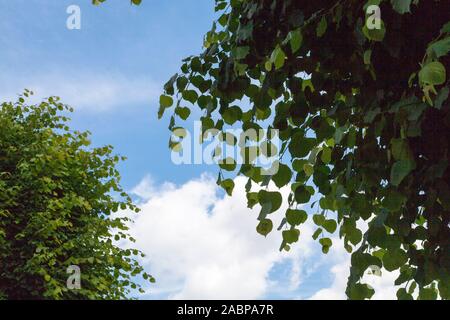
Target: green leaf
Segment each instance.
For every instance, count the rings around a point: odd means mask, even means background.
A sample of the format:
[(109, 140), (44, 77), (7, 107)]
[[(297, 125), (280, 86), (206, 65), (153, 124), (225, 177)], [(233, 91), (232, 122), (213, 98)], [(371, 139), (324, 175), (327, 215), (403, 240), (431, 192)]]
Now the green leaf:
[(349, 298), (353, 300), (359, 300), (370, 299), (373, 295), (376, 292), (366, 284), (356, 283), (357, 284), (352, 284), (349, 289)]
[(423, 67), (422, 68), (419, 73), (419, 81), (422, 83), (433, 85), (440, 85), (444, 83), (445, 83), (446, 77), (446, 70), (443, 64), (437, 61), (435, 61), (427, 64)]
[(235, 160), (233, 158), (229, 157), (227, 157), (227, 158), (220, 161), (219, 166), (222, 169), (228, 171), (233, 171), (235, 170), (237, 165)]
[(441, 31), (441, 35), (442, 34), (450, 33), (450, 21), (448, 22), (442, 27), (440, 33)]
[(417, 283), (416, 282), (412, 282), (408, 290), (409, 295), (410, 294), (413, 294), (417, 286)]
[(300, 231), (296, 229), (292, 229), (290, 230), (286, 230), (282, 232), (283, 240), (288, 244), (294, 243), (298, 241), (300, 235)]
[(295, 200), (298, 204), (308, 203), (311, 197), (311, 195), (308, 191), (304, 186), (298, 186), (296, 189), (294, 194)]
[(313, 148), (316, 142), (315, 139), (311, 138), (306, 138), (302, 133), (298, 133), (293, 136), (289, 145), (289, 150), (292, 156), (292, 157), (301, 158), (306, 157), (310, 152)]
[(266, 71), (270, 72), (272, 69), (272, 67), (273, 63), (269, 60), (265, 62), (265, 67)]
[[(394, 283), (397, 287), (398, 286), (406, 282), (412, 278), (412, 270), (409, 268), (404, 269), (406, 270), (402, 270), (401, 269), (400, 274)], [(382, 259), (382, 258), (385, 253), (385, 251), (384, 251), (380, 258)]]
[(330, 233), (334, 233), (335, 232), (337, 228), (337, 224), (335, 220), (331, 219), (328, 219), (323, 222), (322, 226), (326, 231)]
[(269, 219), (264, 219), (259, 222), (259, 223), (256, 230), (257, 230), (258, 233), (264, 236), (266, 236), (271, 232), (273, 228), (273, 224), (271, 220)]
[(400, 288), (399, 290), (398, 288), (396, 295), (399, 301), (400, 300), (414, 300), (412, 295), (407, 292), (405, 288)]
[(369, 49), (364, 52), (363, 61), (364, 59), (364, 64), (369, 65), (370, 65), (371, 61), (372, 50)]
[(351, 127), (347, 135), (347, 145), (349, 148), (353, 148), (355, 146), (356, 142), (356, 135), (357, 133), (355, 128), (353, 127)]
[(324, 15), (321, 19), (317, 26), (316, 33), (318, 37), (322, 37), (325, 33), (327, 29), (327, 21)]
[(335, 132), (335, 128), (328, 123), (329, 122), (324, 119), (321, 119), (319, 127), (314, 129), (315, 130), (317, 139), (321, 141), (330, 139), (331, 138), (332, 138)]
[(167, 108), (172, 106), (173, 104), (173, 98), (169, 96), (165, 95), (161, 95), (160, 98), (160, 106), (163, 108)]
[(450, 88), (448, 87), (443, 87), (439, 92), (435, 99), (434, 103), (434, 107), (440, 110), (444, 102), (448, 99), (450, 91)]
[(288, 184), (290, 181), (292, 177), (292, 172), (290, 168), (286, 165), (280, 163), (276, 174), (272, 176), (272, 179), (277, 187), (280, 188)]
[(316, 214), (314, 215), (313, 216), (313, 222), (318, 226), (322, 226), (322, 225), (325, 221), (325, 216), (322, 214)]
[(315, 241), (320, 235), (323, 231), (321, 228), (317, 228), (319, 229), (316, 229), (312, 236), (312, 237)]
[(361, 252), (362, 251), (357, 251), (352, 254), (351, 259), (351, 265), (356, 269), (357, 273), (362, 275), (366, 270), (372, 266), (382, 267), (382, 262), (376, 257), (375, 257), (370, 254)]
[(434, 54), (435, 58), (439, 58), (446, 55), (450, 52), (450, 36), (443, 39), (433, 43), (428, 47), (428, 53), (430, 54)]
[(382, 202), (382, 205), (388, 210), (392, 212), (395, 212), (400, 210), (406, 201), (406, 197), (394, 190), (391, 190), (385, 197)]
[(299, 172), (304, 171), (304, 165), (309, 163), (307, 162), (309, 161), (302, 159), (295, 159), (292, 164), (292, 166), (295, 172)]
[(329, 164), (331, 161), (331, 154), (332, 152), (330, 148), (323, 148), (321, 156), (321, 160), (326, 164)]
[(300, 28), (296, 30), (292, 31), (289, 34), (289, 39), (292, 53), (296, 53), (300, 48), (302, 44), (303, 38)]
[(173, 86), (175, 82), (178, 77), (178, 74), (176, 74), (164, 85), (164, 89), (167, 95), (172, 95), (174, 94), (174, 90)]
[(332, 245), (332, 242), (330, 238), (321, 238), (319, 241), (319, 242), (322, 246), (322, 250), (324, 254), (328, 253), (329, 249)]
[(241, 47), (236, 47), (234, 50), (234, 55), (236, 59), (241, 60), (239, 59), (243, 59), (249, 54), (250, 50), (250, 47), (248, 46), (245, 46)]
[(407, 262), (408, 258), (406, 254), (403, 250), (399, 249), (394, 249), (396, 250), (389, 250), (384, 254), (382, 259), (384, 268), (388, 271), (393, 271), (400, 268), (402, 266)]
[(267, 204), (265, 205), (270, 204), (270, 208), (268, 213), (270, 213), (274, 212), (280, 208), (282, 201), (282, 197), (280, 193), (275, 191), (275, 192), (266, 191), (261, 189), (258, 193), (258, 199), (260, 204), (262, 205)]
[(178, 77), (176, 81), (177, 85), (177, 89), (180, 91), (184, 91), (189, 82), (189, 80), (184, 76), (180, 76), (182, 77)]
[(408, 160), (401, 160), (396, 162), (395, 162), (391, 169), (390, 180), (391, 184), (394, 186), (398, 186), (403, 180), (411, 171), (415, 169), (416, 166), (414, 161)]
[(271, 62), (275, 65), (275, 69), (279, 69), (283, 66), (285, 62), (286, 56), (284, 52), (281, 48), (280, 46), (277, 46), (273, 52), (271, 58)]
[(322, 208), (324, 210), (330, 210), (334, 211), (337, 209), (336, 206), (336, 200), (333, 198), (335, 197), (322, 197), (319, 202), (320, 208)]
[(303, 167), (303, 169), (305, 173), (308, 177), (312, 175), (313, 175), (314, 171), (314, 167), (312, 165), (308, 164), (304, 164)]
[(408, 13), (406, 12), (410, 13), (410, 7), (412, 0), (391, 0), (391, 3), (394, 10), (401, 14)]
[(347, 231), (347, 237), (350, 242), (354, 245), (356, 246), (362, 239), (362, 232), (358, 229), (354, 228)]
[(306, 211), (302, 210), (300, 210), (288, 209), (286, 213), (286, 218), (288, 223), (293, 226), (297, 226), (307, 221), (307, 215)]
[(234, 106), (227, 108), (222, 115), (223, 119), (227, 124), (232, 125), (239, 120), (241, 120), (242, 116), (242, 111), (239, 107), (235, 106)]
[(445, 300), (449, 300), (450, 298), (450, 284), (447, 276), (447, 281), (443, 280), (439, 281), (438, 286), (439, 291), (441, 298)]
[(381, 26), (382, 27), (378, 28), (369, 29), (365, 24), (362, 30), (367, 39), (374, 41), (379, 41), (377, 42), (383, 41), (384, 37), (385, 37), (386, 29), (383, 21), (381, 20)]
[(254, 192), (248, 192), (246, 196), (247, 198), (247, 204), (248, 208), (253, 208), (258, 202), (258, 193)]
[(175, 110), (175, 112), (181, 119), (186, 120), (189, 116), (191, 112), (189, 108), (185, 107), (177, 107)]
[(437, 292), (435, 288), (429, 287), (431, 288), (421, 288), (419, 292), (419, 300), (436, 300), (437, 298)]
[(329, 238), (321, 238), (319, 241), (319, 243), (323, 246), (331, 247), (332, 245), (332, 240)]
[(194, 90), (184, 90), (182, 94), (183, 99), (192, 103), (193, 104), (195, 104), (198, 98), (198, 95), (196, 91)]
[(391, 151), (393, 156), (395, 160), (405, 160), (414, 161), (414, 159), (411, 151), (409, 145), (408, 140), (404, 139), (392, 139), (391, 142)]
[(220, 186), (224, 189), (229, 196), (231, 196), (235, 185), (233, 180), (231, 179), (227, 179), (220, 182)]

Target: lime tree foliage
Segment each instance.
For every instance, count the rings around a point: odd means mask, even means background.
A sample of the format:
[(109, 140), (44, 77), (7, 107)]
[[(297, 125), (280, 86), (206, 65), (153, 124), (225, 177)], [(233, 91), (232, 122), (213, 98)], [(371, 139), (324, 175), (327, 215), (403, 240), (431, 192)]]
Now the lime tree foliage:
[[(289, 208), (281, 228), (283, 237), (282, 250), (287, 250), (301, 238), (301, 226), (308, 218), (305, 211), (298, 208), (318, 199), (312, 206), (319, 211), (312, 219), (318, 228), (314, 235), (326, 254), (332, 245), (331, 234), (338, 233), (351, 257), (351, 267), (346, 294), (351, 299), (371, 298), (375, 292), (361, 278), (369, 267), (376, 266), (400, 273), (394, 284), (399, 286), (398, 299), (433, 299), (450, 297), (450, 107), (449, 103), (450, 41), (450, 5), (449, 1), (373, 0), (310, 1), (294, 0), (216, 0), (216, 9), (219, 17), (204, 39), (203, 54), (186, 58), (180, 72), (170, 79), (161, 98), (160, 117), (166, 111), (171, 110), (170, 130), (178, 129), (180, 121), (187, 119), (193, 108), (200, 108), (203, 129), (215, 128), (221, 130), (231, 125), (248, 129), (262, 126), (278, 129), (282, 141), (280, 170), (271, 178), (279, 188), (290, 184)], [(281, 206), (280, 192), (261, 191), (253, 194), (247, 187), (249, 206), (262, 205), (257, 231), (265, 236), (272, 231), (271, 213)], [(258, 167), (247, 163), (237, 168), (234, 174), (248, 177), (248, 187), (254, 184), (267, 184)], [(371, 5), (377, 5), (382, 16), (376, 28), (368, 23), (374, 17)], [(233, 187), (233, 179), (217, 181), (230, 193)], [(170, 147), (178, 145), (171, 140)]]
[[(257, 193), (250, 192), (252, 184), (267, 185), (271, 180), (279, 187), (290, 186), (289, 206), (281, 227), (283, 239), (280, 250), (287, 250), (301, 238), (300, 229), (309, 216), (299, 207), (310, 204), (319, 211), (312, 219), (318, 228), (312, 237), (320, 242), (323, 252), (327, 253), (332, 245), (331, 235), (337, 231), (351, 257), (351, 266), (346, 293), (350, 299), (363, 299), (372, 297), (375, 291), (362, 280), (366, 270), (376, 266), (400, 273), (394, 284), (399, 286), (398, 299), (448, 299), (450, 295), (450, 107), (449, 103), (450, 41), (450, 3), (446, 0), (342, 0), (338, 1), (274, 0), (215, 0), (218, 17), (205, 37), (203, 53), (185, 59), (180, 71), (168, 81), (160, 101), (159, 117), (169, 110), (172, 114), (169, 128), (174, 132), (168, 145), (175, 150), (180, 149), (180, 123), (189, 118), (193, 110), (200, 111), (203, 130), (215, 128), (221, 132), (228, 127), (278, 129), (282, 142), (279, 172), (268, 178), (261, 175), (261, 168), (250, 162), (241, 166), (223, 165), (220, 170), (249, 177), (246, 189), (249, 207), (262, 205), (256, 230), (264, 236), (273, 231), (271, 214), (279, 208), (283, 200), (280, 193), (263, 190)], [(224, 179), (222, 172), (217, 182), (231, 195), (234, 185), (233, 179)], [(381, 20), (376, 20), (376, 8), (381, 14)], [(244, 154), (249, 146), (240, 145)]]
[[(130, 292), (142, 288), (132, 280), (139, 276), (154, 282), (153, 278), (144, 272), (137, 259), (142, 253), (133, 249), (122, 249), (115, 244), (120, 240), (134, 241), (127, 233), (127, 218), (115, 218), (112, 214), (120, 209), (138, 211), (127, 194), (123, 192), (119, 184), (120, 176), (115, 167), (121, 159), (112, 153), (112, 147), (90, 148), (89, 134), (85, 132), (75, 132), (68, 129), (66, 115), (69, 108), (56, 98), (50, 98), (36, 105), (27, 105), (26, 98), (31, 92), (27, 91), (14, 103), (1, 103), (0, 108), (0, 298), (9, 299), (116, 299), (127, 298)], [(71, 273), (67, 273), (68, 266), (79, 266), (81, 273), (81, 289), (68, 289), (67, 280)]]

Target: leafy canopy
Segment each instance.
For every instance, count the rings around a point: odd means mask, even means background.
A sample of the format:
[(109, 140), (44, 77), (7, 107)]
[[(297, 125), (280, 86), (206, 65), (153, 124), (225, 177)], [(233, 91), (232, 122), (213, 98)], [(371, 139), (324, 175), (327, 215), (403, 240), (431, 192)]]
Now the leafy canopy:
[[(184, 59), (181, 71), (168, 81), (160, 101), (159, 117), (171, 109), (170, 130), (180, 129), (177, 123), (188, 118), (193, 108), (199, 107), (204, 131), (213, 127), (221, 131), (232, 125), (245, 129), (263, 126), (278, 129), (282, 142), (282, 174), (271, 178), (279, 188), (289, 184), (292, 190), (284, 223), (280, 227), (283, 233), (282, 250), (289, 250), (290, 246), (301, 238), (300, 230), (307, 217), (299, 207), (317, 199), (312, 205), (319, 212), (312, 218), (318, 229), (314, 234), (326, 254), (332, 245), (329, 235), (337, 231), (352, 255), (352, 265), (346, 293), (350, 299), (369, 299), (375, 292), (361, 280), (366, 270), (374, 266), (401, 272), (395, 284), (401, 286), (397, 295), (399, 299), (410, 299), (417, 296), (422, 299), (450, 298), (450, 166), (450, 115), (448, 74), (450, 66), (450, 3), (444, 0), (341, 0), (337, 1), (275, 0), (215, 0), (219, 17), (205, 37), (203, 53)], [(260, 203), (262, 209), (256, 231), (263, 235), (273, 231), (271, 217), (273, 206), (279, 208), (281, 196), (278, 192), (253, 194), (250, 190), (252, 184), (269, 184), (255, 164), (247, 163), (237, 168), (225, 167), (235, 174), (248, 177), (247, 195), (250, 207)], [(222, 174), (218, 182), (230, 195), (234, 186), (233, 179), (222, 179)], [(381, 21), (374, 18), (372, 4), (380, 7)], [(170, 147), (178, 150), (180, 144), (170, 141)], [(366, 231), (360, 230), (361, 221), (369, 227)], [(378, 27), (372, 28), (368, 19)], [(333, 219), (326, 215), (333, 212)]]
[[(112, 214), (120, 209), (138, 211), (127, 194), (123, 192), (119, 184), (120, 176), (115, 167), (120, 158), (111, 154), (113, 147), (89, 148), (88, 132), (72, 132), (67, 125), (68, 118), (61, 114), (70, 110), (54, 96), (36, 105), (30, 105), (25, 102), (31, 92), (27, 91), (14, 103), (1, 103), (0, 109), (0, 298), (11, 299), (116, 299), (127, 298), (130, 292), (141, 287), (133, 281), (139, 274), (153, 283), (153, 278), (143, 271), (136, 258), (144, 255), (136, 249), (123, 249), (117, 245), (117, 241), (127, 240), (135, 241), (127, 235), (127, 218), (116, 218)], [(67, 267), (77, 265), (81, 271), (81, 290), (67, 288)]]

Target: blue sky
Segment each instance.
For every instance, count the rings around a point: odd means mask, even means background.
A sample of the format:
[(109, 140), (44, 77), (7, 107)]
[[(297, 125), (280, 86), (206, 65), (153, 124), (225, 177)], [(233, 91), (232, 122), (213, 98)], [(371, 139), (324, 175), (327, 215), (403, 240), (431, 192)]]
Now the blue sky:
[[(7, 1), (1, 0), (0, 5), (1, 51), (0, 82), (8, 98), (20, 92), (23, 87), (46, 79), (47, 83), (66, 81), (70, 83), (84, 80), (92, 76), (98, 80), (89, 83), (93, 86), (84, 88), (94, 91), (102, 85), (101, 80), (108, 79), (121, 90), (134, 85), (140, 90), (153, 91), (136, 98), (130, 97), (133, 93), (121, 92), (121, 100), (113, 106), (102, 106), (102, 99), (94, 99), (92, 106), (87, 99), (82, 99), (85, 106), (73, 115), (73, 126), (79, 129), (92, 131), (94, 144), (112, 144), (119, 153), (127, 156), (129, 160), (122, 166), (124, 187), (134, 186), (151, 167), (154, 180), (161, 181), (171, 177), (174, 182), (182, 182), (205, 170), (191, 166), (182, 168), (172, 166), (167, 148), (168, 134), (167, 121), (156, 121), (157, 99), (158, 91), (171, 75), (178, 71), (182, 58), (200, 52), (203, 33), (209, 29), (214, 17), (213, 3), (209, 0), (145, 1), (139, 8), (124, 0), (111, 0), (99, 7), (92, 6), (90, 0), (21, 0)], [(67, 30), (66, 25), (66, 9), (72, 3), (81, 7), (81, 30)], [(54, 92), (46, 88), (44, 93), (37, 90), (36, 95), (61, 95), (69, 104), (79, 99), (65, 99), (64, 94), (71, 88), (63, 87), (63, 92)], [(98, 112), (99, 109), (108, 109), (108, 112)], [(76, 110), (81, 106), (73, 105)]]
[[(278, 233), (263, 239), (255, 233), (256, 219), (246, 207), (243, 194), (227, 198), (217, 191), (214, 181), (217, 171), (215, 167), (198, 165), (176, 166), (171, 161), (168, 146), (168, 119), (157, 120), (158, 99), (163, 85), (179, 68), (182, 58), (201, 52), (203, 34), (208, 31), (215, 16), (213, 0), (144, 0), (140, 7), (133, 6), (126, 0), (109, 0), (100, 7), (93, 7), (90, 0), (0, 0), (0, 98), (12, 99), (25, 88), (33, 89), (39, 98), (55, 94), (74, 107), (72, 127), (81, 130), (91, 130), (93, 145), (112, 144), (118, 154), (127, 156), (128, 160), (120, 165), (124, 189), (134, 193), (143, 209), (131, 231), (137, 239), (139, 248), (147, 253), (146, 268), (158, 278), (158, 284), (150, 288), (142, 298), (342, 298), (348, 270), (348, 257), (340, 244), (325, 258), (319, 253), (320, 249), (311, 239), (312, 226), (306, 226), (304, 242), (288, 254), (281, 254), (277, 251), (280, 241)], [(69, 5), (78, 5), (81, 9), (81, 30), (67, 30), (66, 23), (68, 16), (66, 10)], [(381, 280), (375, 279), (374, 286), (380, 289), (381, 297), (390, 297), (391, 292)]]

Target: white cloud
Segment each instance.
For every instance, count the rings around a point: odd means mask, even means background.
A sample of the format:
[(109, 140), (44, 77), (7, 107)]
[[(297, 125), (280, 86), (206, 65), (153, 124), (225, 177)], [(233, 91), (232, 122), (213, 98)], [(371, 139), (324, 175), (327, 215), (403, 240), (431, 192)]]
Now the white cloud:
[(139, 184), (134, 187), (131, 191), (131, 193), (139, 197), (140, 200), (145, 202), (152, 198), (154, 198), (164, 192), (172, 191), (176, 189), (176, 187), (174, 184), (166, 182), (159, 186), (155, 186), (155, 183), (150, 175), (146, 175), (140, 182)]
[[(330, 271), (334, 277), (333, 283), (330, 287), (320, 290), (313, 295), (310, 299), (317, 300), (340, 300), (347, 299), (345, 292), (349, 270), (349, 260), (332, 266)], [(375, 293), (371, 300), (391, 300), (396, 299), (396, 291), (397, 289), (393, 284), (395, 280), (398, 276), (398, 272), (387, 272), (386, 270), (382, 270), (382, 276), (369, 275), (365, 275), (363, 282), (370, 285), (375, 291)]]
[(37, 102), (44, 98), (51, 96), (59, 96), (63, 102), (70, 105), (76, 109), (80, 109), (84, 111), (100, 112), (118, 107), (129, 107), (138, 104), (149, 104), (156, 101), (161, 89), (160, 85), (148, 78), (144, 77), (136, 77), (130, 78), (121, 74), (95, 73), (79, 71), (73, 72), (68, 71), (65, 73), (49, 73), (38, 75), (28, 75), (9, 77), (4, 75), (0, 77), (0, 101), (15, 101), (18, 94), (22, 93), (25, 88), (34, 91), (35, 95), (31, 102)]
[[(310, 237), (315, 229), (310, 221), (301, 228), (301, 241), (293, 247), (289, 253), (278, 251), (281, 240), (281, 232), (274, 231), (266, 238), (259, 236), (256, 232), (258, 209), (248, 210), (244, 189), (245, 182), (244, 178), (235, 178), (236, 188), (231, 198), (218, 193), (218, 188), (213, 177), (205, 175), (179, 186), (169, 183), (156, 186), (148, 175), (131, 191), (142, 199), (139, 205), (143, 211), (136, 215), (130, 231), (137, 240), (135, 246), (148, 255), (143, 262), (146, 269), (157, 278), (157, 283), (150, 286), (143, 298), (200, 299), (256, 299), (271, 296), (294, 297), (299, 296), (306, 297), (302, 292), (304, 283), (308, 278), (329, 276), (332, 280), (329, 288), (317, 288), (311, 299), (346, 299), (345, 290), (349, 269), (349, 256), (339, 239), (333, 238), (333, 247), (328, 255), (322, 255), (320, 246)], [(383, 271), (383, 277), (368, 276), (367, 282), (376, 289), (375, 298), (389, 299), (396, 297), (392, 285), (396, 275)], [(286, 207), (282, 207), (280, 211), (271, 215), (277, 228)], [(276, 266), (282, 266), (283, 280), (276, 273)], [(288, 188), (282, 190), (283, 197), (287, 197)], [(324, 270), (326, 274), (317, 274), (319, 269)]]
[[(331, 252), (331, 259), (333, 264), (330, 268), (330, 272), (333, 276), (333, 283), (327, 288), (322, 289), (315, 293), (310, 299), (317, 300), (340, 300), (347, 299), (345, 292), (347, 284), (347, 280), (349, 275), (350, 260), (350, 256), (344, 248), (343, 243), (336, 238), (333, 238), (333, 249)], [(389, 300), (396, 299), (396, 291), (397, 289), (393, 284), (399, 273), (397, 272), (389, 272), (383, 269), (380, 271), (382, 272), (381, 276), (373, 275), (366, 273), (361, 282), (368, 284), (376, 291), (372, 299), (375, 300)]]
[[(259, 236), (256, 231), (258, 209), (249, 210), (246, 205), (246, 199), (244, 190), (245, 180), (241, 178), (236, 179), (235, 191), (232, 197), (220, 196), (214, 178), (204, 175), (199, 179), (190, 181), (179, 187), (167, 183), (161, 190), (154, 186), (148, 176), (133, 190), (137, 194), (148, 199), (140, 205), (142, 212), (135, 217), (130, 233), (137, 239), (136, 246), (146, 253), (148, 260), (144, 261), (146, 268), (157, 278), (158, 283), (150, 288), (146, 298), (150, 298), (157, 293), (170, 298), (207, 299), (254, 299), (263, 297), (274, 284), (273, 279), (269, 279), (269, 272), (276, 263), (282, 263), (288, 259), (292, 260), (291, 290), (295, 290), (301, 282), (302, 266), (301, 261), (311, 255), (312, 229), (307, 225), (302, 230), (302, 242), (289, 253), (280, 253), (278, 249), (281, 242), (280, 232), (273, 232), (266, 238)], [(282, 216), (274, 213), (274, 225), (278, 226)], [(282, 190), (283, 195), (287, 196), (288, 190)]]
[(315, 293), (310, 299), (315, 300), (346, 300), (345, 290), (347, 281), (349, 263), (340, 263), (342, 264), (337, 264), (331, 267), (330, 272), (333, 274), (334, 278), (332, 285), (328, 288), (322, 289)]

